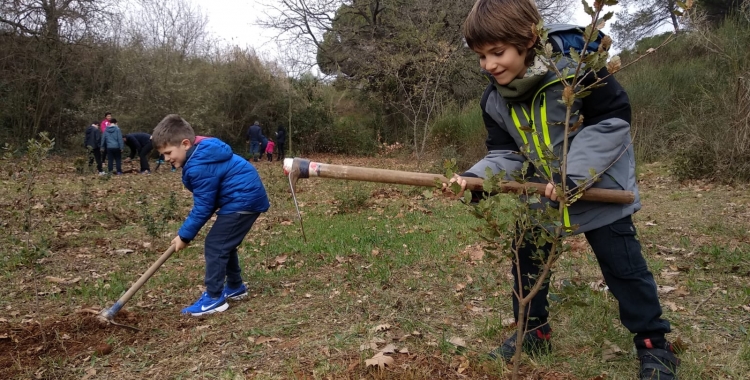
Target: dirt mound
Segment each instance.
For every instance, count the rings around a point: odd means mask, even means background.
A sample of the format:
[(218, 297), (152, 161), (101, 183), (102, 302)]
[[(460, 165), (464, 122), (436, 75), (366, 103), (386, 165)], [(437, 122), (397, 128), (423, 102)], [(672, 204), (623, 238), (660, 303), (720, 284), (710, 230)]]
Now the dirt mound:
[[(126, 336), (123, 329), (119, 327), (100, 322), (95, 315), (79, 314), (74, 314), (58, 319), (52, 319), (41, 322), (33, 320), (26, 320), (20, 323), (0, 323), (0, 378), (13, 378), (23, 371), (37, 367), (43, 359), (71, 359), (93, 355), (103, 356), (112, 352), (113, 347), (107, 343), (107, 338), (115, 334)], [(131, 325), (135, 325), (139, 320), (138, 316), (130, 312), (124, 311), (118, 314), (117, 322)]]

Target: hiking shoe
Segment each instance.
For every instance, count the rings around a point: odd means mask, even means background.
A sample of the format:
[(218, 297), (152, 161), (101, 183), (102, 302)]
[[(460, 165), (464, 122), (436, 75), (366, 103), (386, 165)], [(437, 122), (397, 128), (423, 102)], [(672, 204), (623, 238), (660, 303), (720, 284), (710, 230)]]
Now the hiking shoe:
[(145, 170), (140, 173), (142, 174), (149, 174), (151, 173), (150, 170)]
[(247, 295), (247, 289), (244, 283), (239, 287), (235, 289), (230, 289), (227, 283), (224, 288), (223, 295), (227, 300), (239, 300), (245, 298)]
[(182, 309), (181, 313), (187, 315), (198, 316), (220, 312), (227, 310), (229, 306), (223, 294), (217, 298), (211, 298), (205, 291), (200, 298), (192, 305), (186, 308)]
[(668, 342), (665, 349), (655, 348), (637, 349), (637, 354), (640, 360), (640, 380), (678, 380), (676, 373), (680, 360), (675, 356), (673, 346)]
[(98, 174), (98, 175), (103, 176), (107, 174), (106, 172), (102, 171), (101, 170)]
[[(536, 329), (525, 333), (522, 347), (524, 352), (531, 356), (550, 353), (552, 348), (550, 341), (550, 332), (545, 333), (540, 329)], [(493, 350), (488, 354), (491, 359), (496, 360), (501, 358), (506, 362), (510, 362), (515, 354), (517, 338), (517, 334), (515, 333), (505, 340), (501, 346)]]

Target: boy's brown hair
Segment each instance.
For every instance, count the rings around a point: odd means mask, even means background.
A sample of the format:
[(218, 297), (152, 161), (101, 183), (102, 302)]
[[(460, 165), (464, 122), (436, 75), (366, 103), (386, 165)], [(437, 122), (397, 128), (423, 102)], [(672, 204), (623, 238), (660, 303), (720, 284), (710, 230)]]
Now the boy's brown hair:
[(530, 67), (535, 56), (534, 47), (528, 49), (529, 42), (537, 39), (535, 28), (542, 18), (533, 0), (477, 0), (463, 25), (463, 34), (469, 48), (474, 49), (490, 44), (502, 43), (514, 46), (520, 54), (529, 51), (526, 57), (526, 65)]
[(179, 146), (184, 139), (188, 139), (192, 145), (194, 144), (195, 138), (195, 133), (191, 125), (177, 114), (170, 114), (165, 117), (155, 128), (152, 134), (151, 138), (153, 146), (157, 149), (159, 149), (169, 145)]

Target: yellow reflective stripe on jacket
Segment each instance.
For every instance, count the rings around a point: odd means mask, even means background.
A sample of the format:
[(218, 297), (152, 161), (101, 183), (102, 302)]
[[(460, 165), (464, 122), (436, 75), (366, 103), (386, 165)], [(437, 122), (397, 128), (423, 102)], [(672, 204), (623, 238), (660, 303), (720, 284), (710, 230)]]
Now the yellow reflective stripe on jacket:
[(525, 145), (528, 145), (528, 141), (525, 135), (525, 133), (522, 129), (520, 122), (514, 108), (512, 106), (510, 107), (509, 107), (511, 111), (511, 116), (514, 122), (514, 124), (520, 135)]
[[(542, 86), (536, 93), (532, 99), (531, 104), (531, 117), (521, 105), (521, 108), (533, 131), (532, 134), (535, 149), (542, 166), (547, 175), (551, 178), (552, 174), (544, 156), (542, 147), (537, 133), (533, 133), (536, 132), (536, 126), (534, 120), (534, 106), (536, 97), (547, 87), (561, 81), (559, 78)], [(540, 110), (542, 134), (545, 145), (548, 149), (552, 149), (548, 123), (547, 119), (546, 96), (542, 92), (542, 97)], [(525, 145), (528, 145), (528, 140), (523, 130), (514, 107), (510, 106), (512, 119)], [(563, 219), (564, 227), (569, 230), (571, 226), (569, 211), (568, 206), (564, 204), (563, 211)], [(569, 75), (568, 79), (573, 78), (575, 75)]]

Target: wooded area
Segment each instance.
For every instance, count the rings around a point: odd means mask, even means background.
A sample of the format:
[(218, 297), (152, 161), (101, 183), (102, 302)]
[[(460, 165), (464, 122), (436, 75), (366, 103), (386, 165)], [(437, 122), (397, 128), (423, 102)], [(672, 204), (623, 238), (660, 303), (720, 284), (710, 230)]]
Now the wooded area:
[[(269, 4), (278, 16), (263, 20), (264, 26), (278, 32), (280, 45), (289, 47), (285, 63), (268, 61), (249, 48), (221, 44), (207, 30), (208, 16), (188, 0), (139, 0), (132, 2), (116, 0), (20, 0), (3, 2), (0, 12), (0, 140), (18, 146), (43, 130), (58, 140), (57, 148), (79, 147), (84, 126), (112, 111), (125, 132), (148, 131), (167, 113), (180, 113), (203, 134), (216, 135), (239, 149), (243, 146), (245, 129), (259, 119), (269, 134), (280, 124), (291, 126), (293, 146), (297, 153), (324, 152), (368, 154), (375, 151), (378, 144), (405, 143), (418, 159), (432, 148), (450, 146), (459, 154), (470, 149), (460, 147), (466, 135), (481, 134), (482, 126), (475, 107), (485, 83), (473, 52), (463, 46), (459, 28), (474, 1), (380, 0), (331, 1), (321, 0), (283, 0)], [(674, 17), (675, 0), (631, 0), (611, 29), (618, 47), (635, 47), (635, 41), (670, 23), (675, 30), (696, 30), (704, 25), (719, 26), (727, 16), (748, 2), (735, 0), (701, 0), (699, 6), (709, 21), (680, 26)], [(573, 8), (564, 0), (542, 0), (538, 4), (547, 21), (567, 21)], [(481, 136), (468, 144), (474, 148), (482, 143)], [(311, 75), (316, 64), (322, 75)]]

